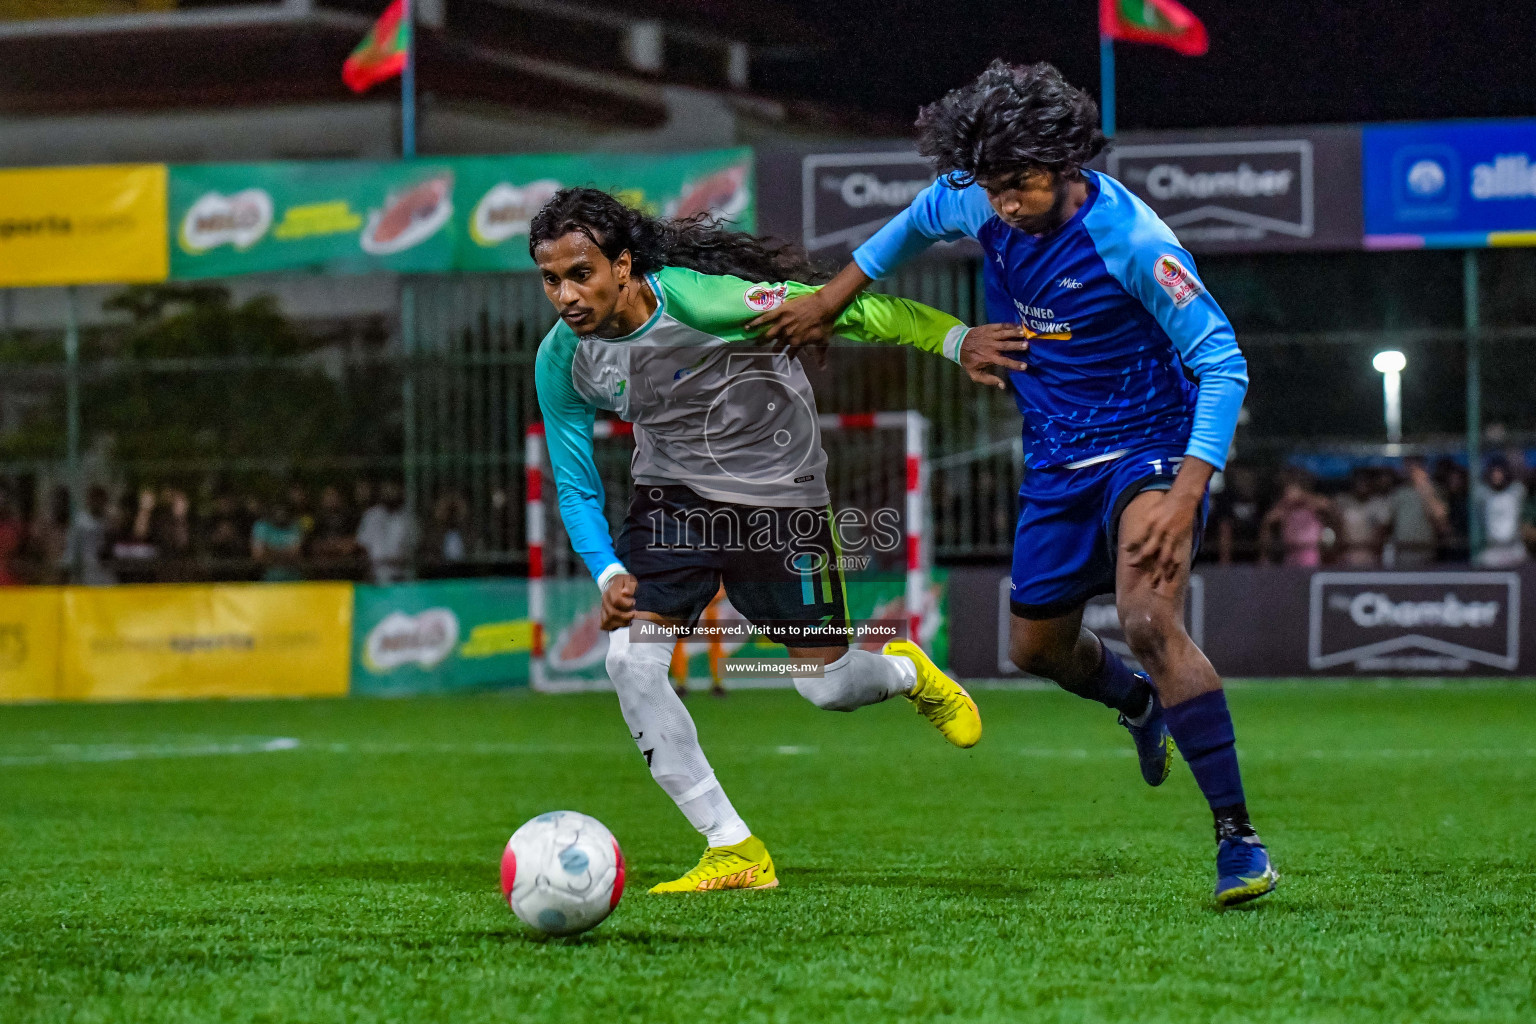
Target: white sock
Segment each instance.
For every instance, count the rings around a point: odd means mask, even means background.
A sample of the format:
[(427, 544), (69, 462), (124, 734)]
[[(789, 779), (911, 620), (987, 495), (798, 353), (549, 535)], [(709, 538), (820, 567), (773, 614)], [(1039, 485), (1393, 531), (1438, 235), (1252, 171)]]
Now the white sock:
[(606, 664), (631, 735), (646, 758), (653, 777), (711, 846), (734, 845), (752, 834), (726, 796), (700, 746), (695, 725), (667, 677), (673, 645), (666, 643), (632, 643), (627, 628), (612, 632)]
[(712, 774), (708, 779), (683, 794), (671, 794), (679, 807), (692, 825), (705, 837), (709, 847), (731, 846), (743, 841), (751, 835), (750, 830), (735, 810), (722, 787)]
[(910, 659), (900, 656), (876, 654), (851, 648), (842, 657), (825, 665), (822, 678), (796, 677), (794, 683), (798, 692), (817, 706), (827, 710), (849, 711), (896, 696), (909, 693), (916, 684), (916, 669)]

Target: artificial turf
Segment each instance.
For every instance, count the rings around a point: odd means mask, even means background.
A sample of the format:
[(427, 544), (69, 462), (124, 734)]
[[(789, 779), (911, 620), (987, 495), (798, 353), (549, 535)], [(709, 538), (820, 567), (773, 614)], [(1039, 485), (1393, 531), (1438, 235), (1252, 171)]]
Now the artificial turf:
[[(0, 1021), (15, 1022), (404, 1021), (806, 1022), (855, 1020), (1492, 1022), (1534, 1019), (1532, 950), (1536, 947), (1536, 686), (1522, 683), (1238, 685), (1231, 691), (1251, 810), (1285, 877), (1277, 893), (1242, 910), (1213, 910), (1210, 819), (1184, 767), (1159, 791), (1145, 788), (1113, 714), (1056, 691), (978, 691), (987, 733), (974, 751), (952, 750), (900, 701), (846, 715), (818, 711), (788, 692), (689, 698), (720, 779), (777, 859), (783, 886), (775, 891), (654, 898), (644, 888), (691, 866), (703, 845), (649, 778), (609, 695), (546, 697), (521, 694), (402, 700), (9, 707), (0, 714)], [(496, 881), (500, 846), (523, 819), (557, 807), (590, 812), (612, 827), (629, 856), (630, 886), (613, 917), (575, 940), (531, 939), (502, 903)]]

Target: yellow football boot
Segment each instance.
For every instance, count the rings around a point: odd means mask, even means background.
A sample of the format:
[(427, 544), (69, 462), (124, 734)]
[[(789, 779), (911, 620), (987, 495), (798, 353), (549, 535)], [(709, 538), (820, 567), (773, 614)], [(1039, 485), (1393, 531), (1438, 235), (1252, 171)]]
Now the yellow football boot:
[(919, 713), (930, 721), (955, 746), (963, 748), (974, 746), (981, 738), (982, 724), (977, 706), (966, 690), (939, 670), (917, 644), (904, 640), (888, 642), (883, 649), (884, 654), (906, 657), (915, 664), (918, 684), (906, 696)]
[(755, 836), (750, 836), (745, 840), (732, 846), (708, 848), (697, 866), (680, 878), (653, 886), (649, 891), (653, 893), (671, 893), (700, 892), (737, 889), (764, 889), (777, 887), (779, 883), (773, 862), (763, 842)]

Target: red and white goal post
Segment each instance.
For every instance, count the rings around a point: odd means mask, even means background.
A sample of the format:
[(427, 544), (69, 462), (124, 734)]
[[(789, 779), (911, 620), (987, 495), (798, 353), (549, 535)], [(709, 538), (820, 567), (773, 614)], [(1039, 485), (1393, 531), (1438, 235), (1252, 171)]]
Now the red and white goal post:
[[(927, 494), (929, 482), (928, 420), (915, 410), (856, 414), (820, 414), (819, 423), (824, 436), (830, 433), (869, 431), (901, 431), (904, 438), (905, 503), (904, 514), (905, 579), (904, 602), (909, 638), (921, 637), (925, 619), (937, 610), (930, 607), (931, 517)], [(546, 528), (546, 451), (543, 422), (535, 422), (526, 430), (524, 455), (526, 487), (525, 531), (528, 554), (528, 612), (533, 634), (530, 685), (541, 690), (584, 689), (580, 680), (561, 680), (549, 670), (548, 647), (549, 642), (546, 546), (549, 534)], [(592, 426), (595, 441), (633, 435), (632, 425), (624, 421), (598, 420)]]

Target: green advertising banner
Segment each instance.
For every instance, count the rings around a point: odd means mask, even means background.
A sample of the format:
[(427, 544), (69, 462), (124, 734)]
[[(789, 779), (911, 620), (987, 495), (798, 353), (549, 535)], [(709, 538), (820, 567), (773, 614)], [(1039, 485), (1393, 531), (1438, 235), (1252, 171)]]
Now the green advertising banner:
[[(387, 696), (528, 685), (531, 673), (532, 625), (528, 618), (527, 581), (521, 578), (424, 582), (377, 587), (360, 585), (354, 588), (351, 694)], [(600, 628), (599, 593), (589, 578), (546, 580), (546, 672), (556, 687), (606, 687), (606, 638)], [(903, 580), (864, 578), (847, 582), (850, 611), (856, 620), (904, 618)], [(945, 572), (935, 569), (928, 598), (939, 613), (926, 619), (921, 642), (941, 668), (948, 660)], [(756, 637), (748, 642), (723, 644), (724, 657), (785, 657), (785, 648)], [(687, 641), (688, 676), (696, 680), (710, 677), (710, 644), (706, 641)], [(726, 601), (710, 613), (723, 622), (741, 618)], [(785, 685), (787, 681), (779, 678), (768, 685)]]
[(378, 587), (361, 585), (354, 588), (352, 694), (389, 695), (526, 685), (529, 679), (533, 629), (527, 617), (527, 582), (520, 579), (488, 579), (413, 583)]
[[(605, 664), (606, 642), (600, 629), (600, 594), (588, 579), (551, 581), (546, 584), (547, 637), (546, 674), (554, 688), (600, 686), (607, 677)], [(851, 618), (858, 620), (901, 619), (905, 617), (904, 579), (852, 578), (845, 585)], [(940, 668), (948, 663), (948, 631), (945, 569), (932, 570), (928, 600), (939, 613), (925, 618), (920, 642)], [(786, 648), (756, 635), (751, 641), (723, 643), (719, 654), (727, 658), (787, 658)], [(710, 677), (710, 643), (706, 640), (685, 640), (688, 677), (697, 681)], [(726, 600), (711, 611), (721, 623), (742, 618)], [(883, 644), (871, 643), (866, 648), (877, 651)], [(777, 679), (769, 685), (787, 685), (787, 680)]]
[(447, 162), (394, 163), (308, 162), (171, 166), (169, 189), (172, 280), (282, 271), (309, 271), (351, 275), (373, 271), (428, 272), (451, 269), (453, 254), (452, 216), (455, 173)]
[(172, 165), (169, 177), (171, 279), (193, 279), (256, 273), (312, 271), (325, 273), (503, 271), (532, 269), (527, 250), (528, 221), (558, 188), (577, 184), (602, 188), (650, 214), (678, 217), (705, 213), (749, 231), (756, 225), (752, 151), (744, 148), (668, 155), (543, 155), (449, 158), (378, 163), (347, 161)]
[(751, 149), (737, 149), (648, 156), (603, 154), (514, 156), (460, 159), (454, 162), (463, 209), (457, 239), (455, 269), (469, 271), (532, 270), (527, 244), (529, 220), (560, 187), (589, 186), (612, 192), (626, 203), (652, 216), (679, 217), (707, 214), (742, 230), (756, 230), (754, 161)]

